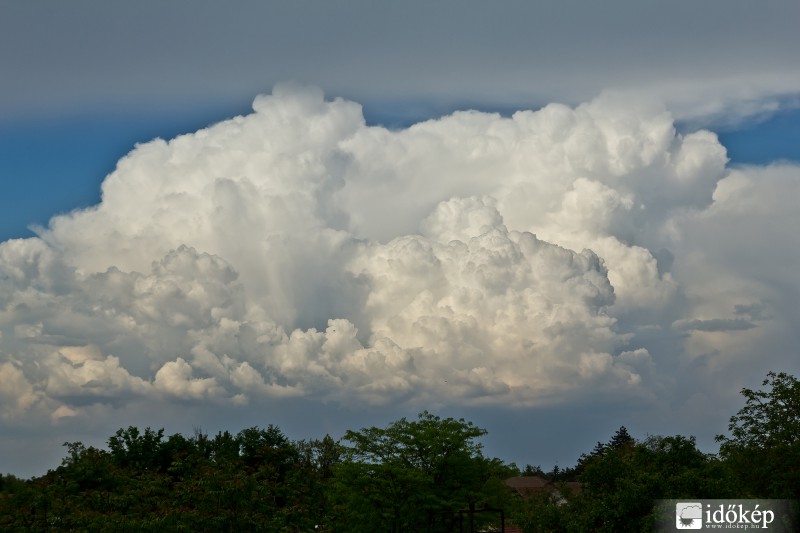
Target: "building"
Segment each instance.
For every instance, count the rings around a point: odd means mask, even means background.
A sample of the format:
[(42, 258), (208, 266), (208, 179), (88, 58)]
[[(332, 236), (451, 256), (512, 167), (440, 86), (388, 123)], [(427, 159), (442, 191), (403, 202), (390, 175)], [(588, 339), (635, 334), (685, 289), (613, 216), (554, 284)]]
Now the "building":
[(514, 489), (522, 498), (526, 499), (532, 495), (539, 494), (550, 494), (556, 502), (560, 505), (567, 503), (565, 496), (577, 494), (581, 492), (581, 484), (578, 482), (555, 482), (549, 481), (540, 476), (515, 476), (505, 480), (506, 485)]

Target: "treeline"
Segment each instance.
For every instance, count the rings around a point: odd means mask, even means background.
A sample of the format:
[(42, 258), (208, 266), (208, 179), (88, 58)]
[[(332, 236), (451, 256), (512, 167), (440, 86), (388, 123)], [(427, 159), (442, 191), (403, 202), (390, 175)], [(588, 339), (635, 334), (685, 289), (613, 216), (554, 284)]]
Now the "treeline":
[[(509, 522), (525, 531), (645, 531), (653, 529), (654, 500), (672, 498), (800, 498), (800, 381), (786, 374), (769, 373), (763, 391), (742, 390), (746, 405), (730, 419), (729, 436), (719, 436), (720, 454), (712, 455), (699, 451), (692, 436), (651, 436), (636, 441), (623, 426), (606, 442), (600, 442), (569, 468), (546, 471), (529, 465), (523, 468), (484, 456), (479, 441), (486, 431), (463, 419), (441, 418), (425, 411), (415, 420), (400, 419), (384, 428), (372, 427), (346, 433), (340, 442), (328, 436), (318, 440), (291, 441), (275, 426), (247, 428), (237, 433), (221, 432), (211, 436), (197, 429), (192, 437), (133, 427), (116, 431), (103, 450), (70, 441), (61, 466), (26, 481), (8, 475), (0, 477), (0, 531), (117, 531), (422, 532), (488, 531), (499, 526), (500, 508)], [(504, 482), (508, 477), (534, 474), (549, 482), (546, 489), (522, 497)]]

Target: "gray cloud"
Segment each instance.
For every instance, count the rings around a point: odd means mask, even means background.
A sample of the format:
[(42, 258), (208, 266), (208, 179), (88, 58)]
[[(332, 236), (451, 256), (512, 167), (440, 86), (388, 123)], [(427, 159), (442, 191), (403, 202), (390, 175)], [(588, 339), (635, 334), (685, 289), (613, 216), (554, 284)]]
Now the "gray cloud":
[(35, 0), (6, 5), (0, 25), (0, 70), (9, 74), (0, 81), (7, 113), (109, 106), (206, 105), (230, 102), (242, 104), (265, 87), (286, 79), (320, 84), (330, 92), (363, 100), (449, 102), (536, 106), (557, 100), (576, 105), (611, 87), (661, 95), (680, 116), (729, 116), (734, 109), (756, 115), (780, 104), (784, 97), (800, 92), (795, 21), (800, 14), (794, 2), (777, 2), (767, 6), (749, 1), (715, 0), (654, 4), (623, 0), (593, 4), (557, 1), (482, 3), (412, 1), (390, 6), (357, 0), (334, 3), (241, 1), (232, 6), (182, 0), (166, 4), (148, 1), (127, 5)]
[(697, 319), (676, 321), (672, 326), (678, 330), (691, 331), (717, 332), (732, 331), (739, 331), (746, 330), (757, 327), (754, 323), (748, 320), (740, 319), (709, 319), (701, 320)]

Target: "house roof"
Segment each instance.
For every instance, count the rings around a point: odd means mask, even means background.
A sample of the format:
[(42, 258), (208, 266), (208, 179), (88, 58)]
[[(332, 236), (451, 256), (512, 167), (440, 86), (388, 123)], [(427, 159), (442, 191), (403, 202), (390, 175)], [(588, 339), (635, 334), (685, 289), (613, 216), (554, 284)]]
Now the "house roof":
[(505, 480), (505, 483), (509, 486), (517, 490), (540, 490), (552, 485), (550, 482), (539, 476), (515, 476)]
[[(557, 491), (562, 485), (562, 483), (554, 483), (545, 479), (540, 476), (515, 476), (505, 480), (506, 485), (516, 490), (521, 496), (525, 497), (533, 493)], [(580, 492), (582, 485), (578, 482), (564, 482), (563, 486), (567, 488), (574, 494)]]

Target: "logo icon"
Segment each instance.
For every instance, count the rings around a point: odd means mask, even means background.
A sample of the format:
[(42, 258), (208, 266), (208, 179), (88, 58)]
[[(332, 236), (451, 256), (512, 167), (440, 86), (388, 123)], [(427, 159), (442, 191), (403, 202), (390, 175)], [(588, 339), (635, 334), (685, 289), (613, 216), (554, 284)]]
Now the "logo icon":
[(702, 504), (698, 502), (678, 502), (676, 505), (675, 516), (676, 514), (676, 529), (702, 529), (703, 525), (702, 516)]

